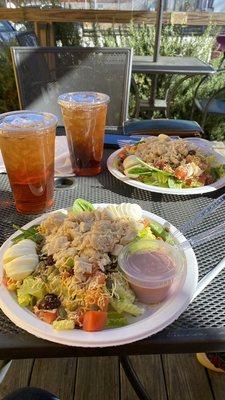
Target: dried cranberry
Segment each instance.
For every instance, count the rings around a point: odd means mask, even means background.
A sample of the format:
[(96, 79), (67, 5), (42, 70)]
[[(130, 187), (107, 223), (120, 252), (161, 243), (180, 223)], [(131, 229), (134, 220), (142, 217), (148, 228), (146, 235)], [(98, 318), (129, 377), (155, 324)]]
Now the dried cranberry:
[(45, 261), (46, 265), (49, 266), (54, 265), (54, 260), (52, 255), (51, 255), (47, 257)]
[(74, 274), (74, 270), (75, 269), (71, 268), (67, 271), (69, 275), (69, 276), (73, 276)]
[(57, 296), (58, 295), (52, 294), (46, 294), (43, 299), (38, 303), (38, 307), (39, 309), (48, 310), (56, 309), (62, 304)]

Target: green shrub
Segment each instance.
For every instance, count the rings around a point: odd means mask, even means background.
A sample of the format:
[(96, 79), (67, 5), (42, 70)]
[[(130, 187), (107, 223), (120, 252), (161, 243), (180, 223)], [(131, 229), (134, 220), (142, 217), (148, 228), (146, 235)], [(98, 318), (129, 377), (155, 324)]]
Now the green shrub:
[(79, 25), (75, 23), (70, 23), (67, 22), (63, 23), (59, 23), (55, 24), (55, 34), (56, 42), (60, 43), (60, 45), (65, 46), (79, 46), (80, 44), (80, 40), (81, 40), (79, 32)]
[(9, 47), (1, 45), (0, 48), (0, 113), (19, 109), (19, 105), (13, 69)]

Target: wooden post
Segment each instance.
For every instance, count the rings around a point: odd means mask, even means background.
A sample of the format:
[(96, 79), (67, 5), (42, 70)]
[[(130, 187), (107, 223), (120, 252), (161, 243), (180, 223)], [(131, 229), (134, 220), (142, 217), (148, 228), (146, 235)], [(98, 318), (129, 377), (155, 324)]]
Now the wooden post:
[(39, 41), (39, 45), (42, 46), (47, 46), (47, 23), (43, 22), (35, 22), (35, 32), (37, 36)]
[(49, 30), (48, 45), (51, 46), (55, 46), (56, 44), (55, 37), (55, 33), (54, 24), (55, 23), (51, 22), (48, 25)]
[(38, 38), (40, 46), (44, 46), (42, 47), (49, 46), (55, 46), (55, 38), (54, 25), (52, 22), (48, 23), (44, 22), (35, 22), (34, 24), (35, 28), (35, 32)]
[(34, 22), (34, 29), (35, 33), (38, 38), (39, 43), (40, 45), (39, 32), (39, 23), (38, 22)]

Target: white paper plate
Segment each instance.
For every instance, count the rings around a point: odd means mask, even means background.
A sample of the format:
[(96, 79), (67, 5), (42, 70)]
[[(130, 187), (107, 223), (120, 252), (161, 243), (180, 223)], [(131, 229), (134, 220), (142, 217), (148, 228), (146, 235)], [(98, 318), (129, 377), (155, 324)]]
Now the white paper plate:
[[(134, 187), (148, 191), (160, 193), (164, 194), (179, 195), (192, 195), (201, 194), (214, 191), (219, 189), (225, 186), (225, 176), (221, 178), (212, 184), (206, 186), (195, 188), (174, 189), (154, 186), (152, 185), (148, 185), (133, 179), (127, 177), (117, 169), (117, 165), (118, 155), (121, 150), (121, 148), (111, 154), (107, 161), (107, 167), (111, 174), (124, 183)], [(212, 144), (208, 141), (204, 139), (194, 138), (188, 138), (184, 140), (194, 143), (197, 146), (201, 148), (207, 155), (213, 155), (217, 159), (220, 164), (225, 164), (225, 157), (218, 153), (213, 150)]]
[[(6, 286), (1, 282), (0, 288), (0, 306), (3, 312), (19, 327), (40, 338), (67, 345), (85, 347), (103, 347), (121, 345), (139, 340), (149, 336), (163, 329), (177, 319), (182, 312), (186, 309), (192, 298), (197, 286), (198, 278), (198, 264), (194, 252), (190, 246), (185, 252), (186, 264), (181, 278), (173, 284), (170, 295), (164, 302), (156, 306), (147, 306), (145, 314), (138, 318), (133, 319), (134, 322), (127, 326), (114, 329), (109, 329), (98, 332), (90, 333), (82, 330), (62, 331), (56, 331), (49, 325), (40, 320), (31, 312), (27, 309), (19, 306), (13, 293), (7, 290)], [(152, 219), (168, 227), (170, 231), (181, 244), (186, 238), (173, 226), (161, 218), (147, 211), (143, 211), (143, 217)], [(11, 244), (11, 239), (19, 234), (18, 230), (4, 243), (0, 249), (0, 278), (2, 282), (3, 274), (2, 258), (5, 251)], [(23, 226), (26, 228), (39, 223), (53, 213), (48, 213)], [(99, 204), (98, 206), (106, 207), (106, 204)], [(68, 212), (65, 210), (57, 210), (62, 211)]]

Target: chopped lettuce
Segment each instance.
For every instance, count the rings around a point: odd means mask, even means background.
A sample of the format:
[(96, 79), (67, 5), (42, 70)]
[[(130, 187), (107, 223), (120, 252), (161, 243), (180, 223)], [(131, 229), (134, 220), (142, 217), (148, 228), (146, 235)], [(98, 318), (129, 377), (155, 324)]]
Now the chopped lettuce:
[[(34, 297), (38, 300), (43, 298), (46, 293), (45, 285), (41, 279), (40, 278), (36, 278), (32, 276), (28, 276), (28, 277), (24, 279), (22, 284), (18, 290), (17, 291), (18, 304), (25, 306), (31, 304), (32, 297)], [(27, 303), (29, 304), (24, 304)]]
[(18, 304), (22, 307), (27, 307), (31, 305), (32, 303), (32, 296), (28, 294), (25, 294), (18, 289), (17, 292), (17, 296)]
[(141, 164), (147, 168), (148, 168), (148, 170), (154, 171), (158, 172), (163, 173), (168, 176), (172, 176), (173, 174), (169, 172), (165, 171), (163, 171), (160, 169), (148, 164), (139, 158), (137, 158), (140, 163)]
[(58, 320), (53, 321), (53, 328), (56, 330), (73, 330), (75, 327), (74, 321), (70, 320)]
[(89, 202), (83, 199), (76, 199), (73, 204), (73, 206), (72, 208), (74, 213), (77, 213), (87, 211), (92, 211), (94, 210), (94, 206)]
[(57, 295), (58, 297), (62, 292), (66, 297), (68, 294), (68, 289), (65, 284), (62, 287), (62, 283), (60, 277), (60, 276), (57, 269), (55, 269), (47, 276), (46, 289), (48, 293), (53, 293)]
[(178, 179), (171, 177), (169, 177), (168, 180), (168, 187), (171, 188), (182, 188), (184, 187), (184, 183), (183, 182), (178, 180)]
[(222, 177), (225, 173), (225, 165), (223, 164), (224, 165), (220, 165), (216, 167), (212, 167), (210, 171), (211, 174), (214, 181), (216, 181)]
[(169, 179), (171, 178), (174, 182), (173, 178), (170, 177), (167, 172), (158, 170), (150, 170), (143, 166), (135, 166), (125, 170), (125, 175), (132, 178), (137, 178), (142, 182), (146, 184), (151, 185), (163, 187), (168, 187), (169, 185)]
[(168, 186), (168, 178), (173, 175), (167, 171), (163, 171), (146, 163), (141, 160), (137, 158), (138, 163), (124, 170), (125, 175), (132, 178), (139, 178), (139, 180), (146, 184), (157, 186), (169, 187)]
[(115, 292), (117, 296), (121, 299), (125, 299), (132, 303), (135, 301), (135, 296), (132, 290), (128, 286), (124, 284), (125, 285), (120, 284), (122, 285), (117, 285), (116, 292)]
[(169, 187), (168, 186), (168, 175), (162, 171), (156, 171), (151, 173), (153, 174), (144, 181), (149, 182), (146, 184), (151, 184), (155, 186)]
[(110, 292), (110, 304), (113, 309), (118, 313), (120, 313), (120, 314), (124, 312), (132, 315), (135, 316), (141, 315), (143, 313), (143, 309), (135, 304), (134, 305), (135, 297), (135, 296), (133, 292), (130, 288), (127, 282), (124, 278), (120, 273), (113, 273), (111, 276), (111, 280), (112, 282)]
[(113, 311), (109, 312), (108, 311), (107, 318), (106, 328), (116, 328), (124, 326), (128, 324), (127, 318), (120, 313)]
[(146, 227), (140, 231), (138, 233), (138, 238), (145, 239), (154, 239), (156, 238), (152, 231), (150, 227), (148, 227), (150, 226)]
[(110, 305), (119, 313), (125, 312), (134, 316), (138, 316), (142, 314), (143, 313), (143, 309), (140, 307), (136, 305), (131, 303), (129, 300), (125, 299), (119, 299), (111, 298), (110, 301)]
[(152, 171), (148, 171), (150, 170), (145, 167), (140, 165), (137, 165), (133, 166), (125, 170), (126, 174), (126, 175), (130, 176), (128, 175), (147, 175), (152, 174)]

